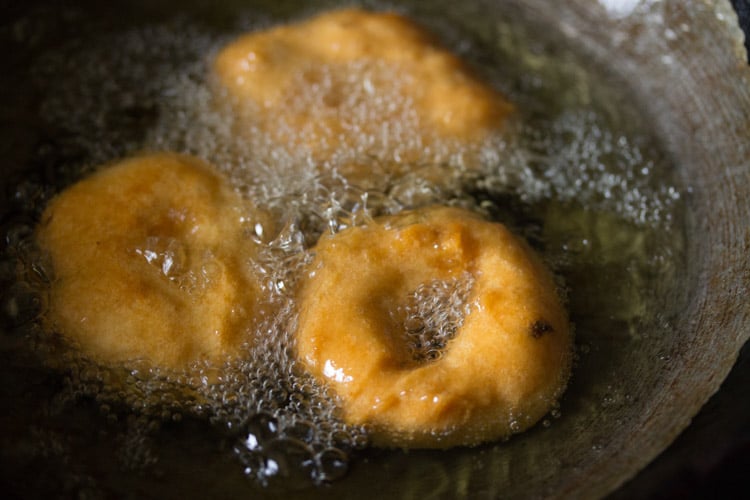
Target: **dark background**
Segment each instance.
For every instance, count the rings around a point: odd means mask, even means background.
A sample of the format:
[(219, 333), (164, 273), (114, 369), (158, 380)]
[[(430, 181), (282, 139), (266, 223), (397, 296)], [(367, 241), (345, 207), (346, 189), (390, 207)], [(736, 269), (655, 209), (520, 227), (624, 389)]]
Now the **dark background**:
[(717, 393), (709, 400), (689, 426), (670, 447), (633, 479), (610, 496), (610, 500), (643, 499), (749, 499), (748, 482), (750, 478), (750, 342), (742, 348), (737, 362)]
[(748, 51), (748, 60), (750, 63), (750, 36), (747, 35), (750, 33), (750, 0), (730, 0), (733, 6), (738, 15), (740, 25), (746, 35), (745, 38), (745, 46)]

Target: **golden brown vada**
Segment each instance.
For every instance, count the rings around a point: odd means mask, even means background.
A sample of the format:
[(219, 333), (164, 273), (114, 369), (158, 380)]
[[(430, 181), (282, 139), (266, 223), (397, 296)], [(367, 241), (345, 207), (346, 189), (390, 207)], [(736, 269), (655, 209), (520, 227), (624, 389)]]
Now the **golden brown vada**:
[[(350, 423), (369, 426), (375, 446), (415, 448), (444, 448), (496, 440), (527, 429), (551, 409), (567, 384), (572, 356), (572, 336), (567, 315), (561, 304), (551, 274), (527, 244), (498, 223), (489, 222), (464, 209), (435, 207), (382, 218), (367, 226), (349, 228), (334, 235), (323, 235), (314, 250), (314, 259), (300, 289), (296, 352), (301, 362), (317, 379), (329, 385), (340, 398), (344, 420)], [(462, 323), (436, 360), (415, 359), (406, 339), (409, 319), (399, 312), (410, 296), (426, 283), (465, 279), (467, 273), (471, 280)]]
[[(214, 69), (221, 83), (237, 100), (255, 103), (260, 108), (261, 121), (268, 120), (266, 128), (282, 136), (281, 123), (296, 131), (308, 129), (313, 133), (303, 142), (318, 156), (343, 142), (352, 142), (357, 137), (379, 134), (383, 123), (388, 122), (394, 127), (405, 126), (400, 120), (412, 107), (419, 124), (417, 131), (405, 129), (404, 134), (420, 134), (422, 138), (406, 156), (419, 157), (431, 137), (476, 141), (502, 125), (512, 107), (496, 90), (476, 77), (462, 61), (442, 46), (426, 31), (401, 15), (385, 12), (370, 12), (356, 7), (324, 13), (304, 21), (244, 35), (223, 48), (215, 58)], [(294, 105), (294, 99), (318, 87), (329, 89), (316, 101), (299, 107)], [(353, 117), (351, 96), (362, 94), (366, 100), (367, 119)], [(367, 78), (356, 78), (354, 67), (369, 70)]]
[(257, 245), (246, 232), (254, 210), (237, 195), (229, 185), (205, 164), (196, 158), (166, 153), (131, 158), (104, 168), (67, 189), (52, 200), (43, 215), (37, 231), (38, 244), (49, 255), (54, 276), (50, 289), (49, 327), (74, 343), (84, 354), (100, 363), (112, 364), (142, 361), (156, 367), (179, 370), (198, 360), (219, 361), (235, 353), (247, 338), (252, 321), (259, 312), (259, 285), (250, 272), (249, 262), (255, 254)]

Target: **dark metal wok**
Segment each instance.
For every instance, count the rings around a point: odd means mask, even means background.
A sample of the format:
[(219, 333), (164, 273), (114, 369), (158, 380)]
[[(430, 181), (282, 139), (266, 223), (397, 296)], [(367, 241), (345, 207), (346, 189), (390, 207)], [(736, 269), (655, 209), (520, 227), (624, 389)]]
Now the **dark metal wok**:
[[(509, 442), (475, 449), (443, 452), (373, 452), (354, 459), (349, 476), (326, 487), (290, 493), (301, 498), (400, 498), (503, 497), (598, 498), (614, 492), (664, 451), (687, 426), (728, 375), (750, 333), (750, 74), (735, 13), (729, 1), (687, 0), (594, 1), (478, 0), (425, 5), (415, 0), (398, 6), (443, 25), (454, 24), (482, 39), (497, 18), (511, 19), (575, 52), (615, 80), (626, 84), (631, 106), (651, 124), (650, 132), (668, 157), (684, 204), (684, 264), (659, 300), (665, 322), (639, 342), (637, 352), (622, 353), (607, 367), (583, 361), (582, 375), (562, 402), (562, 416), (548, 429), (536, 429)], [(193, 20), (218, 33), (247, 11), (247, 2), (228, 0), (209, 7), (198, 2), (80, 2), (7, 6), (0, 34), (0, 122), (3, 171), (3, 214), (13, 202), (13, 195), (28, 177), (40, 182), (77, 161), (75, 150), (50, 154), (48, 164), (39, 149), (54, 150), (58, 144), (36, 108), (45, 93), (29, 70), (29, 61), (59, 44), (86, 38), (77, 28), (77, 16), (102, 20), (86, 29), (120, 29), (179, 18)], [(69, 470), (101, 483), (104, 495), (150, 497), (272, 495), (269, 491), (255, 490), (244, 481), (233, 461), (189, 437), (204, 430), (200, 423), (188, 422), (172, 431), (184, 438), (185, 447), (172, 443), (160, 458), (160, 473), (112, 471), (103, 465), (82, 471), (76, 463), (95, 463), (106, 454), (108, 438), (89, 457), (69, 456), (60, 463), (57, 484), (64, 485)], [(34, 405), (38, 398), (54, 399), (58, 382), (30, 360), (9, 360), (18, 353), (24, 337), (8, 325), (2, 337), (1, 360), (14, 369), (0, 369), (0, 396), (4, 410), (2, 440), (3, 482), (12, 493), (35, 492), (33, 470), (48, 472), (59, 466), (39, 455), (27, 463), (10, 435), (32, 429), (36, 436), (48, 432)], [(655, 494), (660, 473), (674, 479), (676, 458), (667, 457), (627, 485), (623, 495)], [(96, 411), (83, 405), (70, 412), (77, 424), (60, 431), (78, 436), (102, 427)], [(613, 403), (581, 411), (589, 392), (591, 387), (614, 387)], [(294, 16), (295, 4), (258, 2), (273, 20)], [(748, 403), (737, 403), (742, 416), (726, 420), (747, 432)], [(148, 123), (150, 109), (138, 109), (128, 123)], [(732, 380), (747, 381), (747, 352), (742, 366)], [(744, 397), (738, 382), (729, 382), (729, 396)], [(707, 443), (706, 435), (691, 428), (687, 433), (701, 443)], [(138, 133), (123, 136), (123, 143), (138, 142)], [(732, 405), (720, 392), (717, 405)], [(332, 6), (339, 2), (322, 2), (314, 7)], [(687, 443), (676, 449), (696, 451)], [(60, 496), (73, 494), (62, 488)]]

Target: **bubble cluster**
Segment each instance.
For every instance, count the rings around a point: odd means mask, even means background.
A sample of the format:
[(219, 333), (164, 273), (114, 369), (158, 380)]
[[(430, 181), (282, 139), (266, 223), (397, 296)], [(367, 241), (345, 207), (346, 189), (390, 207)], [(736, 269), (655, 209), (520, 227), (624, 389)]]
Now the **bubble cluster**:
[(463, 324), (464, 317), (468, 315), (472, 306), (468, 300), (474, 281), (474, 276), (468, 272), (461, 276), (448, 280), (434, 280), (419, 285), (410, 295), (393, 313), (397, 323), (403, 325), (409, 350), (413, 359), (418, 362), (433, 361), (439, 359), (448, 342), (452, 339)]
[(669, 223), (675, 202), (680, 199), (680, 193), (673, 185), (667, 184), (654, 185), (651, 178), (658, 156), (653, 150), (648, 157), (628, 136), (616, 134), (605, 126), (592, 110), (572, 110), (563, 113), (552, 122), (550, 129), (527, 131), (528, 148), (522, 153), (531, 175), (530, 181), (538, 188), (530, 195), (536, 197), (542, 196), (565, 201), (574, 200), (593, 209), (609, 211), (640, 225), (663, 223)]
[[(46, 295), (41, 291), (49, 284), (49, 277), (44, 264), (44, 258), (35, 246), (33, 239), (34, 223), (28, 214), (20, 213), (7, 217), (2, 225), (3, 237), (0, 258), (0, 283), (2, 287), (0, 294), (0, 326), (7, 331), (12, 331), (32, 325), (45, 311), (47, 307)], [(18, 200), (24, 202), (22, 197)]]
[(142, 244), (131, 249), (134, 253), (140, 256), (149, 264), (154, 267), (165, 277), (187, 293), (199, 296), (201, 292), (205, 291), (218, 273), (216, 266), (213, 261), (214, 256), (208, 251), (193, 258), (200, 260), (191, 266), (188, 261), (188, 251), (185, 247), (185, 242), (172, 237), (156, 236), (148, 236)]
[(237, 440), (234, 449), (245, 468), (245, 474), (254, 478), (263, 486), (272, 486), (276, 483), (289, 489), (297, 489), (308, 485), (311, 477), (314, 484), (321, 484), (341, 478), (347, 472), (349, 457), (347, 451), (362, 444), (350, 442), (352, 436), (343, 429), (337, 430), (339, 439), (326, 447), (323, 441), (316, 440), (317, 427), (308, 420), (299, 418), (279, 419), (267, 413), (256, 413), (244, 424), (242, 436)]

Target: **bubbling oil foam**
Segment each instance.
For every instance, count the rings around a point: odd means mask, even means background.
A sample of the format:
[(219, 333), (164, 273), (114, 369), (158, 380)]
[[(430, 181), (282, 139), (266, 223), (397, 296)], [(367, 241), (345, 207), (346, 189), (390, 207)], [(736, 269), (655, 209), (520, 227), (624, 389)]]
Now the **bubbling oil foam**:
[(459, 277), (446, 280), (433, 280), (419, 285), (396, 310), (391, 312), (397, 324), (403, 325), (407, 345), (413, 360), (417, 362), (435, 361), (440, 358), (449, 341), (454, 337), (463, 324), (464, 317), (469, 314), (472, 306), (468, 301), (475, 278), (468, 272)]
[[(228, 38), (212, 35), (183, 22), (109, 35), (88, 46), (71, 45), (42, 58), (34, 71), (47, 91), (41, 106), (44, 119), (55, 127), (55, 143), (40, 149), (36, 163), (53, 162), (57, 176), (48, 184), (19, 186), (16, 198), (21, 218), (4, 228), (8, 243), (2, 268), (21, 269), (21, 277), (4, 295), (4, 319), (14, 326), (27, 325), (43, 357), (65, 370), (64, 402), (93, 397), (106, 420), (130, 419), (121, 452), (129, 468), (149, 467), (155, 460), (149, 438), (164, 422), (179, 422), (185, 415), (208, 419), (222, 438), (228, 437), (246, 475), (262, 486), (292, 488), (334, 480), (345, 474), (351, 451), (366, 447), (367, 430), (342, 423), (336, 398), (299, 368), (294, 358), (295, 283), (310, 260), (310, 249), (321, 234), (369, 223), (376, 216), (435, 203), (458, 205), (491, 215), (502, 212), (502, 199), (509, 194), (529, 206), (542, 200), (574, 201), (639, 225), (667, 223), (679, 194), (673, 187), (652, 184), (650, 174), (655, 165), (630, 138), (611, 132), (596, 111), (570, 111), (530, 126), (521, 123), (471, 146), (423, 135), (413, 105), (400, 89), (406, 83), (388, 66), (351, 63), (343, 74), (327, 66), (297, 75), (309, 84), (305, 93), (290, 97), (289, 106), (320, 111), (320, 124), (331, 118), (332, 108), (319, 105), (329, 99), (345, 99), (344, 135), (279, 122), (280, 135), (270, 134), (253, 105), (237, 105), (220, 92), (209, 73), (209, 60)], [(48, 268), (42, 255), (33, 250), (33, 223), (52, 190), (60, 189), (100, 164), (142, 149), (175, 151), (199, 155), (229, 177), (239, 193), (272, 212), (274, 223), (253, 228), (262, 248), (252, 265), (275, 312), (261, 318), (256, 344), (245, 346), (245, 356), (221, 366), (198, 364), (182, 374), (168, 374), (149, 366), (98, 367), (54, 342), (39, 327), (44, 310)], [(472, 280), (464, 277), (454, 282), (430, 282), (417, 289), (398, 312), (416, 360), (438, 356), (461, 325)], [(166, 241), (152, 241), (140, 250), (143, 257), (171, 277), (179, 270), (179, 252)], [(318, 159), (303, 145), (322, 141), (328, 146), (325, 160)], [(336, 87), (344, 84), (352, 91), (341, 93)], [(417, 158), (404, 152), (422, 150)]]

